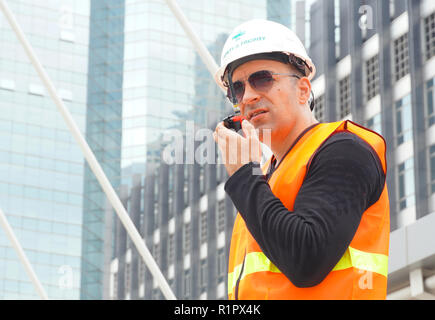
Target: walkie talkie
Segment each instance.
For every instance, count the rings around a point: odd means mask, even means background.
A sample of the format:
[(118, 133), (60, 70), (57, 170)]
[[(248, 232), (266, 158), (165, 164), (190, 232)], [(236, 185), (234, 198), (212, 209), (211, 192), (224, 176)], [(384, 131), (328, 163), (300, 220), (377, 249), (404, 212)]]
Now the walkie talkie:
[(239, 132), (242, 128), (242, 121), (246, 119), (246, 118), (236, 111), (236, 113), (232, 115), (230, 115), (223, 119), (224, 126), (229, 129), (231, 129), (237, 132)]

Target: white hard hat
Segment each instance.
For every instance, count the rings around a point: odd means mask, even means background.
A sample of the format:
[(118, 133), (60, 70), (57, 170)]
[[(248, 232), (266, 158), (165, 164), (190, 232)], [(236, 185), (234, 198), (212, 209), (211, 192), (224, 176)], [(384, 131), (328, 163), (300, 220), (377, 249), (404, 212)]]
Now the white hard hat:
[(228, 65), (240, 59), (253, 55), (264, 53), (271, 53), (278, 52), (299, 58), (305, 63), (307, 71), (306, 75), (309, 80), (313, 79), (316, 71), (314, 64), (308, 55), (302, 43), (295, 33), (283, 25), (272, 21), (259, 19), (255, 19), (246, 22), (235, 28), (229, 36), (223, 47), (221, 58), (221, 65), (215, 74), (215, 81), (223, 88), (225, 88), (223, 77)]

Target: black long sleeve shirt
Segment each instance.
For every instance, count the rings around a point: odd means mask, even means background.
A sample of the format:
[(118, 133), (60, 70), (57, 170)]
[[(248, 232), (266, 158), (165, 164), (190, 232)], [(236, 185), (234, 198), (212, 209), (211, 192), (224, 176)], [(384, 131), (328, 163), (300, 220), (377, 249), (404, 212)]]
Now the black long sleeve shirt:
[[(334, 135), (326, 141), (314, 156), (303, 183), (296, 197), (293, 211), (289, 211), (272, 192), (267, 182), (269, 176), (253, 175), (253, 168), (261, 165), (252, 162), (243, 166), (230, 177), (225, 185), (225, 189), (244, 220), (248, 229), (264, 253), (296, 287), (310, 287), (319, 284), (328, 274), (341, 258), (354, 236), (364, 211), (378, 200), (384, 187), (385, 177), (380, 161), (376, 153), (369, 145), (356, 135), (348, 132), (342, 132)], [(299, 138), (308, 131), (307, 129)]]

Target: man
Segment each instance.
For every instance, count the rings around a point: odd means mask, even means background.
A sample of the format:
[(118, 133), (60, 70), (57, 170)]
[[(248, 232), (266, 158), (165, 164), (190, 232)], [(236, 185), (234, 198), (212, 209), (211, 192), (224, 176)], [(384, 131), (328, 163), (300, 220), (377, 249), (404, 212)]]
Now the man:
[[(228, 294), (230, 299), (386, 299), (389, 234), (389, 203), (385, 177), (386, 173), (385, 142), (381, 136), (350, 121), (319, 123), (310, 110), (311, 81), (316, 69), (297, 36), (284, 26), (270, 21), (254, 20), (241, 25), (232, 32), (224, 46), (220, 68), (216, 74), (216, 81), (228, 90), (228, 96), (246, 118), (242, 125), (244, 137), (219, 123), (213, 136), (219, 146), (229, 177), (224, 187), (239, 212), (236, 217), (231, 242), (228, 281)], [(267, 143), (273, 153), (272, 157), (263, 167), (263, 175), (254, 174), (260, 167), (259, 140)]]

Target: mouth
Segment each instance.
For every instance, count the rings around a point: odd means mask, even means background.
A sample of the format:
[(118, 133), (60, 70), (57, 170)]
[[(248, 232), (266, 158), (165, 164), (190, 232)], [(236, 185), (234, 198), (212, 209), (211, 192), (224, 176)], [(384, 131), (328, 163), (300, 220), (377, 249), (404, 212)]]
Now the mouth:
[(267, 113), (267, 110), (265, 109), (258, 109), (248, 112), (248, 113), (247, 117), (248, 121), (254, 120), (253, 119), (262, 114)]

